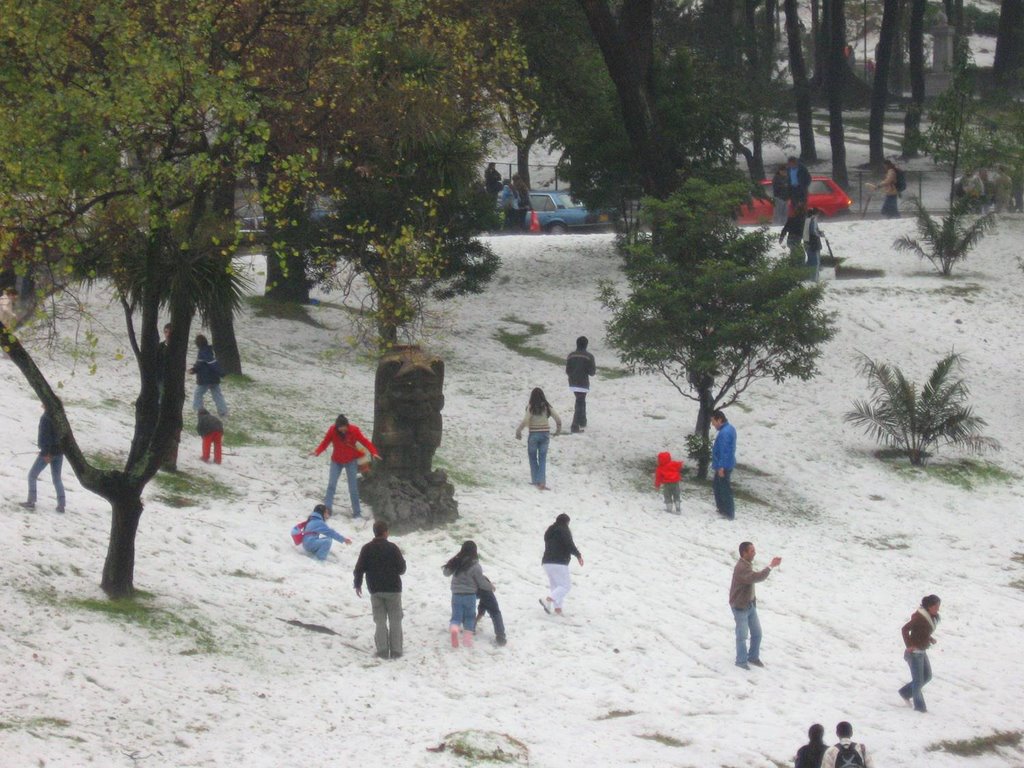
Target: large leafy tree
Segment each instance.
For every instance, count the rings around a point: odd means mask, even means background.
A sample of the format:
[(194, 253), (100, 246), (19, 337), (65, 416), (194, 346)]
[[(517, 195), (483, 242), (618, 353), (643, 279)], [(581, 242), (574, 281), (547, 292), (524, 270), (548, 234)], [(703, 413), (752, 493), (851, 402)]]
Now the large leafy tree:
[[(114, 276), (114, 286), (125, 308), (126, 332), (137, 359), (139, 382), (132, 439), (122, 468), (102, 470), (86, 457), (62, 403), (37, 362), (12, 329), (0, 325), (0, 343), (54, 417), (64, 453), (83, 486), (111, 503), (111, 530), (100, 586), (112, 597), (130, 596), (134, 588), (135, 537), (143, 509), (141, 494), (180, 428), (189, 328), (197, 305), (211, 305), (224, 266), (229, 242), (210, 207), (211, 193), (238, 165), (254, 161), (261, 150), (262, 134), (249, 88), (233, 56), (243, 50), (255, 27), (271, 18), (268, 5), (185, 0), (174, 3), (127, 4), (110, 0), (76, 0), (62, 4), (43, 0), (1, 0), (0, 41), (4, 53), (0, 71), (0, 232), (18, 232), (23, 270), (44, 260), (66, 280), (88, 273), (92, 262)], [(167, 311), (173, 326), (162, 395), (158, 389), (160, 312)]]
[(302, 66), (279, 74), (266, 108), (271, 129), (270, 152), (259, 170), (270, 242), (269, 292), (290, 283), (284, 298), (304, 301), (312, 284), (363, 281), (370, 291), (369, 306), (384, 346), (392, 343), (413, 324), (426, 294), (443, 295), (479, 289), (496, 269), (497, 259), (472, 237), (492, 221), (494, 203), (482, 194), (479, 177), (483, 146), (480, 138), (500, 96), (499, 74), (508, 47), (491, 39), (487, 13), (452, 0), (355, 4), (338, 0), (295, 32), (307, 45), (286, 42), (267, 51), (268, 61), (275, 61), (281, 47), (302, 47)]
[[(732, 223), (731, 213), (745, 198), (745, 184), (712, 185), (692, 178), (665, 201), (644, 200), (654, 233), (624, 247), (624, 269), (630, 293), (622, 298), (611, 285), (603, 288), (602, 301), (614, 314), (608, 325), (608, 337), (625, 361), (639, 371), (661, 374), (681, 395), (699, 403), (694, 434), (701, 445), (708, 445), (711, 411), (734, 404), (753, 383), (766, 378), (778, 383), (790, 378), (811, 379), (823, 344), (833, 335), (833, 319), (822, 309), (823, 287), (801, 282), (805, 272), (770, 257), (769, 233), (763, 229), (741, 231)], [(708, 461), (706, 452), (698, 452), (700, 477), (706, 476)]]

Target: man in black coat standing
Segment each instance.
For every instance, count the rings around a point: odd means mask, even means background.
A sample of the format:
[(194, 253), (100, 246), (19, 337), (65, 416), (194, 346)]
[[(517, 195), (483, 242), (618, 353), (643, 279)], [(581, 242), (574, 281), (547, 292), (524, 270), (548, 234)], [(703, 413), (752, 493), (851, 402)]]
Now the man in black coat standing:
[(386, 522), (379, 520), (373, 523), (374, 539), (362, 547), (354, 571), (354, 586), (356, 594), (361, 598), (364, 574), (369, 588), (375, 629), (375, 643), (377, 656), (386, 659), (399, 659), (403, 653), (402, 610), (402, 576), (406, 571), (406, 563), (399, 547), (388, 540), (389, 527)]
[(589, 391), (589, 377), (595, 375), (596, 371), (594, 356), (587, 351), (588, 341), (587, 336), (579, 336), (576, 342), (576, 350), (569, 354), (566, 361), (566, 371), (570, 390), (575, 394), (575, 404), (571, 432), (576, 433), (583, 432), (587, 426), (586, 397)]
[(37, 479), (44, 469), (49, 465), (57, 500), (56, 512), (65, 513), (65, 492), (61, 477), (63, 454), (55, 425), (51, 415), (45, 409), (39, 421), (37, 440), (39, 452), (28, 476), (28, 499), (20, 505), (29, 510), (35, 509), (37, 497)]

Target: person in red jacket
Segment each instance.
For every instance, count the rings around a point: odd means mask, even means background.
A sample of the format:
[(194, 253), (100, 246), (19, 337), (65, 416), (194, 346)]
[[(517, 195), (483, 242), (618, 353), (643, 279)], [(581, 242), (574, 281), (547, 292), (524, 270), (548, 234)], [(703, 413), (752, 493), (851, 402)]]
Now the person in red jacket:
[[(324, 505), (333, 512), (333, 503), (338, 480), (343, 468), (346, 473), (354, 520), (362, 517), (358, 489), (359, 458), (364, 455), (357, 444), (364, 446), (373, 457), (381, 458), (376, 448), (365, 436), (357, 426), (350, 424), (344, 415), (339, 415), (335, 423), (327, 432), (322, 442), (310, 455), (318, 456), (324, 452), (328, 445), (332, 445), (332, 451), (329, 478), (324, 500)], [(368, 464), (363, 471), (368, 470)]]
[(655, 488), (662, 488), (667, 513), (681, 514), (680, 486), (681, 474), (684, 465), (683, 461), (673, 461), (670, 452), (660, 452), (657, 458), (658, 462), (654, 477)]

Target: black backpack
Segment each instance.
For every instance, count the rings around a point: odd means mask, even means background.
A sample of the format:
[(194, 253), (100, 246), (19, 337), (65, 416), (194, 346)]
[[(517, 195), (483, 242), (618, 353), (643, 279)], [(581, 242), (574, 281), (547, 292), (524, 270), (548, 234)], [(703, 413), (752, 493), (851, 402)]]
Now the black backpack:
[(901, 193), (906, 190), (906, 171), (902, 169), (896, 168), (895, 170), (896, 176), (896, 180), (895, 184), (897, 192)]
[(836, 745), (838, 749), (835, 762), (835, 768), (864, 768), (865, 764), (862, 756), (855, 742), (851, 742), (847, 745), (839, 744)]

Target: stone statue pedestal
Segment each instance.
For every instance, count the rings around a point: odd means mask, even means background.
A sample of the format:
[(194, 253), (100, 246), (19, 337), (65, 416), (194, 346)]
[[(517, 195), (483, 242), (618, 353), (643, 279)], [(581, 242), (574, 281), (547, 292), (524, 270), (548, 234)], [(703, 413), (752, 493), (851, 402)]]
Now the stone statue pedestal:
[(944, 14), (939, 10), (937, 26), (932, 30), (933, 45), (932, 58), (932, 68), (930, 72), (925, 73), (925, 98), (933, 98), (939, 96), (949, 88), (952, 82), (953, 48), (953, 28), (948, 25)]
[(381, 359), (376, 372), (373, 441), (384, 460), (373, 467), (373, 472), (360, 481), (360, 495), (372, 507), (375, 519), (386, 520), (393, 532), (428, 529), (454, 521), (458, 516), (457, 503), (454, 498), (454, 488), (443, 471), (432, 469), (432, 457), (442, 438), (444, 364), (441, 359), (426, 353), (416, 346), (396, 347)]

